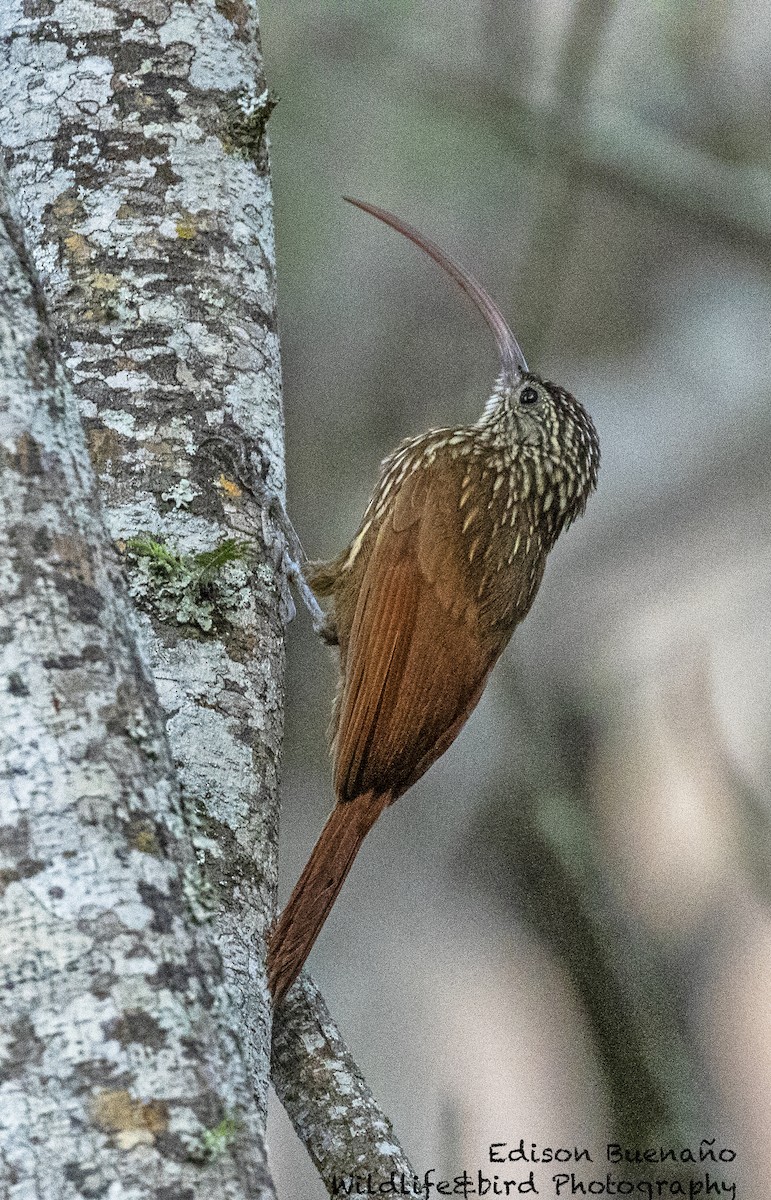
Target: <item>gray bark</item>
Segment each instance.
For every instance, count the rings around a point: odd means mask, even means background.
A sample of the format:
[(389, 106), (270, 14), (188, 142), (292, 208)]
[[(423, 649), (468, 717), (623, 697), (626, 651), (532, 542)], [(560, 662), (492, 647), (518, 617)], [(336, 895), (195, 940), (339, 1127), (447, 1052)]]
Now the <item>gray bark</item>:
[(404, 1194), (413, 1195), (413, 1169), (395, 1136), (390, 1122), (379, 1108), (367, 1084), (350, 1055), (315, 984), (304, 972), (276, 1012), (273, 1041), (273, 1077), (277, 1093), (331, 1195), (334, 1178), (365, 1177), (371, 1171), (375, 1186), (395, 1174), (400, 1184), (404, 1175)]
[(77, 412), (59, 364), (39, 287), (22, 246), (20, 229), (0, 200), (0, 597), (2, 661), (0, 667), (0, 905), (0, 1196), (64, 1200), (108, 1194), (116, 1200), (207, 1196), (238, 1199), (274, 1195), (264, 1163), (260, 1121), (249, 1088), (221, 963), (190, 914), (200, 910), (201, 881), (184, 821), (161, 716), (145, 662), (138, 656), (134, 628), (116, 559), (107, 541)]
[[(273, 270), (273, 231), (264, 127), (270, 108), (264, 89), (255, 10), (248, 0), (110, 0), (0, 0), (4, 105), (0, 111), (0, 131), (34, 259), (42, 278), (86, 428), (110, 535), (121, 546), (148, 534), (157, 553), (128, 553), (133, 593), (147, 614), (143, 629), (201, 866), (206, 874), (211, 928), (224, 961), (258, 1103), (266, 1103), (271, 1023), (262, 960), (264, 927), (272, 915), (275, 893), (278, 765), (282, 730), (283, 624), (288, 605), (275, 558), (271, 520), (244, 490), (234, 462), (280, 498), (284, 491), (283, 440)], [(206, 572), (193, 556), (215, 550), (225, 537), (250, 540), (252, 556)], [(159, 544), (170, 553), (165, 563), (157, 558)]]

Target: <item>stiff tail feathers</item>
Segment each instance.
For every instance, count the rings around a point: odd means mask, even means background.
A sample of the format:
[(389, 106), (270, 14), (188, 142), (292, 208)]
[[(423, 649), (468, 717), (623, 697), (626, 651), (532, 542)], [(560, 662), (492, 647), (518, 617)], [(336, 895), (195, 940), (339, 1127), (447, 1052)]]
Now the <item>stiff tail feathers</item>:
[(269, 985), (275, 1004), (279, 1004), (299, 973), (338, 895), (361, 845), (380, 814), (390, 801), (390, 794), (379, 795), (369, 792), (350, 801), (338, 802), (329, 817), (305, 867), (269, 939), (267, 964)]

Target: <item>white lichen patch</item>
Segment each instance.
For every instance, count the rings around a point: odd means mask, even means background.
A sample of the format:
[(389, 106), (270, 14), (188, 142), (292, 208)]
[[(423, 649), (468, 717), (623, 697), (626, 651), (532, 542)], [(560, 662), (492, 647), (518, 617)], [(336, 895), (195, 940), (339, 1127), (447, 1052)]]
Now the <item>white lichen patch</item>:
[(187, 143), (185, 147), (186, 169), (184, 177), (168, 189), (168, 204), (195, 212), (205, 209), (209, 211), (216, 207), (219, 200), (218, 191), (225, 186), (224, 172), (217, 169), (220, 164), (225, 165), (226, 157), (220, 138), (206, 137), (197, 142)]
[(82, 36), (75, 44), (76, 51), (84, 45), (86, 36), (109, 31), (115, 29), (115, 12), (101, 4), (90, 2), (84, 4), (82, 0), (59, 0), (56, 6), (56, 19), (63, 29), (80, 31)]
[(169, 721), (169, 727), (175, 737), (184, 738), (190, 749), (188, 758), (179, 767), (180, 782), (185, 795), (204, 802), (212, 818), (231, 827), (237, 827), (250, 817), (251, 794), (241, 783), (247, 770), (252, 768), (252, 748), (238, 738), (237, 723), (212, 709), (189, 707), (176, 713)]
[(202, 923), (212, 920), (216, 915), (219, 904), (219, 900), (210, 881), (197, 864), (186, 867), (183, 878), (183, 890), (189, 910), (196, 921)]
[(319, 1032), (314, 1030), (303, 1034), (303, 1045), (310, 1058), (326, 1048), (326, 1038)]
[(84, 110), (94, 116), (111, 101), (111, 81), (113, 65), (109, 59), (93, 56), (85, 56), (68, 62), (54, 73), (55, 86), (59, 89), (59, 112), (61, 117), (66, 119), (82, 116)]
[(97, 1026), (114, 1018), (118, 1009), (112, 997), (97, 997), (91, 993), (82, 997), (70, 998), (58, 1012), (43, 1009), (36, 1020), (37, 1033), (46, 1044), (46, 1052), (53, 1067), (58, 1057), (81, 1062), (88, 1055), (90, 1048), (85, 1034), (89, 1027)]
[[(134, 436), (136, 429), (136, 418), (134, 414), (122, 410), (110, 409), (102, 409), (100, 416), (102, 424), (129, 438)], [(137, 376), (132, 372), (122, 372), (114, 376), (110, 377), (106, 380), (109, 386), (116, 388), (125, 387), (129, 390), (133, 390), (133, 379)], [(147, 378), (139, 375), (139, 379)]]
[(246, 87), (237, 100), (238, 106), (245, 115), (252, 116), (264, 110), (267, 106), (270, 94), (267, 87), (259, 91), (254, 81), (249, 81)]
[(77, 963), (92, 946), (90, 937), (74, 928), (59, 926), (60, 937), (53, 937), (50, 923), (41, 920), (41, 906), (26, 886), (20, 882), (8, 884), (5, 893), (2, 913), (6, 928), (20, 931), (17, 942), (7, 937), (0, 940), (0, 987), (11, 988), (23, 983), (54, 977)]
[(91, 208), (88, 216), (78, 223), (78, 232), (96, 246), (109, 244), (112, 239), (112, 230), (123, 202), (123, 196), (119, 190), (112, 188), (101, 189), (95, 204)]
[(203, 833), (200, 829), (196, 827), (195, 821), (191, 821), (191, 839), (196, 852), (196, 858), (199, 865), (203, 865), (207, 859), (215, 858), (222, 859), (224, 856), (224, 852), (217, 841)]
[[(194, 347), (199, 354), (214, 358), (222, 354), (225, 347), (223, 334), (212, 331), (199, 322), (190, 322), (186, 325), (185, 338), (188, 345)], [(176, 344), (180, 341), (178, 334), (173, 340)]]
[[(170, 420), (159, 422), (155, 428), (155, 435), (160, 438), (166, 437), (175, 441), (179, 446), (183, 448), (186, 454), (193, 455), (196, 449), (196, 441), (188, 423), (182, 418), (174, 416)], [(216, 538), (216, 530), (212, 527), (211, 536)]]
[(192, 502), (200, 493), (192, 487), (189, 480), (185, 478), (181, 480), (171, 488), (166, 491), (161, 493), (161, 499), (174, 505), (177, 510), (188, 508)]
[[(47, 74), (47, 82), (51, 77), (48, 73), (68, 62), (68, 51), (66, 46), (58, 41), (41, 38), (35, 41), (23, 36), (12, 41), (9, 50), (9, 62), (12, 68), (26, 68), (34, 72), (43, 69)], [(17, 19), (23, 21), (23, 16), (21, 11), (17, 11)], [(21, 77), (17, 75), (17, 80)]]
[(210, 307), (216, 309), (223, 309), (226, 305), (226, 298), (218, 294), (211, 288), (204, 286), (201, 290), (201, 299)]

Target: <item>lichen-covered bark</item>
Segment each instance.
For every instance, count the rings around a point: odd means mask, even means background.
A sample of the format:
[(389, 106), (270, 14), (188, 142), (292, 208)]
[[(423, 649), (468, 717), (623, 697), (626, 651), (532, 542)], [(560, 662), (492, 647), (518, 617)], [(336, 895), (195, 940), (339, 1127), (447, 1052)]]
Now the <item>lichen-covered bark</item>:
[(366, 1190), (367, 1174), (371, 1175), (375, 1189), (393, 1178), (397, 1180), (396, 1193), (409, 1195), (421, 1193), (413, 1187), (414, 1173), (387, 1117), (383, 1114), (346, 1047), (322, 997), (307, 972), (302, 974), (276, 1012), (273, 1042), (273, 1075), (276, 1091), (331, 1195), (344, 1193), (336, 1181), (354, 1182), (352, 1190), (356, 1194), (356, 1179), (364, 1181), (360, 1190)]
[(168, 595), (127, 555), (137, 598), (148, 614), (144, 632), (161, 701), (168, 716), (167, 731), (208, 884), (207, 908), (233, 993), (258, 1100), (265, 1101), (269, 1059), (269, 1015), (261, 955), (262, 936), (274, 904), (277, 776), (280, 749), (283, 676), (282, 584), (275, 565), (270, 528), (229, 463), (243, 458), (251, 475), (280, 497), (284, 488), (279, 362), (275, 324), (272, 221), (264, 127), (270, 108), (262, 75), (255, 10), (249, 0), (1, 0), (0, 137), (84, 421), (110, 533), (120, 547), (141, 536), (189, 563), (228, 537), (252, 540), (254, 555), (227, 564), (223, 596), (213, 615), (193, 595)]
[(264, 1164), (259, 1121), (233, 1025), (220, 959), (193, 920), (201, 883), (147, 666), (141, 658), (119, 570), (98, 511), (94, 483), (73, 398), (67, 389), (18, 226), (0, 200), (0, 776), (0, 1195), (45, 1200), (108, 1195), (116, 1200), (189, 1200), (200, 1195), (239, 1200), (273, 1195)]

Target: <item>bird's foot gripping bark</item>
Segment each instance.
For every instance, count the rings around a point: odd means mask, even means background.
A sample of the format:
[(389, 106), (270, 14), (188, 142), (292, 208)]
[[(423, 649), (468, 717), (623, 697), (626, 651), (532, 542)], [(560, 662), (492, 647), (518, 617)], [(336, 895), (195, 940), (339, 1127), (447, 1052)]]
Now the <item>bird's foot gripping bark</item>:
[[(284, 579), (290, 584), (310, 615), (314, 632), (326, 641), (336, 640), (329, 618), (320, 607), (304, 575), (303, 564), (306, 559), (299, 537), (288, 515), (282, 498), (266, 481), (263, 465), (257, 453), (248, 451), (240, 439), (231, 439), (223, 434), (211, 434), (204, 443), (211, 454), (252, 498), (259, 507), (264, 545), (273, 553), (276, 565)], [(288, 595), (289, 620), (294, 616), (294, 608)]]
[[(303, 573), (302, 563), (292, 556), (285, 541), (282, 565), (287, 579), (294, 587), (296, 593), (300, 598), (310, 615), (314, 631), (323, 640), (330, 644), (337, 644), (337, 636), (330, 618), (320, 607)], [(286, 521), (296, 538), (297, 535), (284, 511)]]

